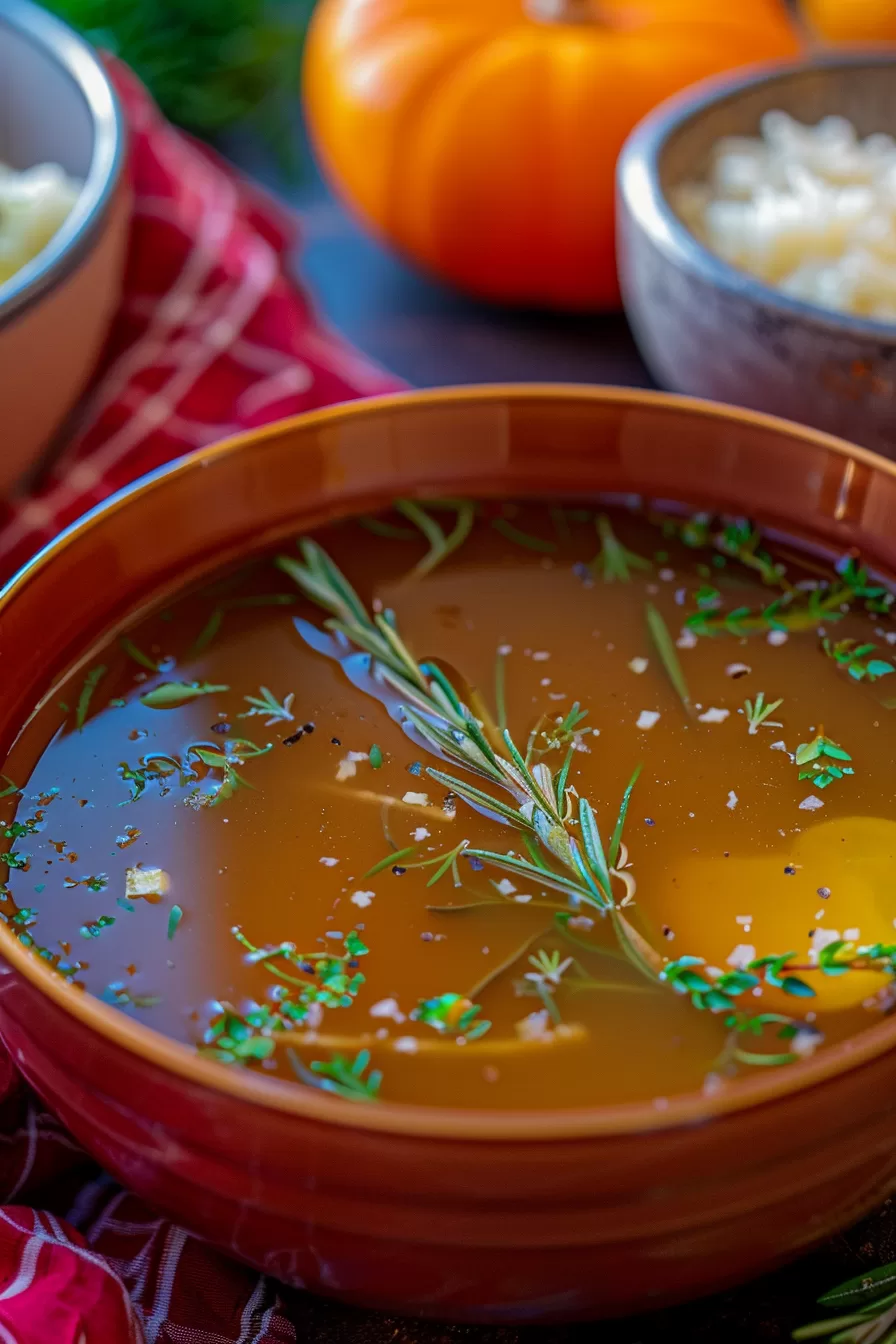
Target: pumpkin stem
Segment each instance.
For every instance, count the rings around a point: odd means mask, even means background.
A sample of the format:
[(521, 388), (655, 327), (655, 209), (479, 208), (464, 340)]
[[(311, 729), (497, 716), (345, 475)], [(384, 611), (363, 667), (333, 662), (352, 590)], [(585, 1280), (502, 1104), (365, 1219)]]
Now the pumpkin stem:
[(523, 6), (528, 16), (539, 23), (593, 24), (601, 22), (600, 9), (598, 0), (523, 0)]

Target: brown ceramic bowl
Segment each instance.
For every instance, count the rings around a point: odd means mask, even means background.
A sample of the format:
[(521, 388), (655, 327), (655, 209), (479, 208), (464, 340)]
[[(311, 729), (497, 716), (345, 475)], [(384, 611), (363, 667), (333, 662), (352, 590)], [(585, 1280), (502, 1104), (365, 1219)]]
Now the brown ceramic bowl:
[(41, 253), (0, 286), (0, 405), (4, 416), (0, 446), (0, 495), (32, 469), (80, 396), (93, 370), (119, 300), (129, 217), (129, 197), (122, 177), (125, 130), (113, 89), (97, 56), (71, 29), (28, 0), (4, 0), (0, 8), (0, 161), (20, 170), (44, 162), (56, 162), (84, 185), (69, 216)]
[[(476, 1112), (383, 1104), (362, 1108), (310, 1089), (212, 1062), (64, 983), (0, 923), (0, 1031), (15, 1063), (86, 1148), (125, 1184), (222, 1249), (293, 1284), (369, 1306), (467, 1321), (552, 1320), (632, 1312), (720, 1289), (783, 1262), (852, 1221), (896, 1188), (896, 1017), (798, 1064), (734, 1082), (717, 1094), (673, 1096), (664, 1110), (647, 1103), (565, 1111)], [(208, 571), (223, 558), (261, 548), (311, 523), (381, 506), (398, 495), (541, 496), (632, 490), (750, 514), (841, 548), (856, 546), (888, 572), (896, 572), (896, 466), (819, 433), (762, 416), (675, 397), (625, 390), (519, 386), (406, 394), (322, 411), (213, 447), (155, 474), (86, 517), (45, 550), (0, 594), (0, 762), (16, 731), (74, 656), (142, 601)]]
[(675, 184), (703, 176), (712, 145), (724, 135), (757, 135), (762, 114), (777, 108), (810, 125), (833, 113), (848, 117), (863, 136), (878, 130), (896, 134), (896, 55), (878, 49), (875, 53), (834, 55), (798, 65), (764, 67), (741, 77), (708, 81), (661, 105), (631, 135), (618, 164), (617, 248), (624, 304), (644, 358), (661, 385), (789, 417), (843, 436), (896, 458), (896, 324), (854, 317), (792, 298), (720, 259), (699, 242), (675, 213), (668, 196)]

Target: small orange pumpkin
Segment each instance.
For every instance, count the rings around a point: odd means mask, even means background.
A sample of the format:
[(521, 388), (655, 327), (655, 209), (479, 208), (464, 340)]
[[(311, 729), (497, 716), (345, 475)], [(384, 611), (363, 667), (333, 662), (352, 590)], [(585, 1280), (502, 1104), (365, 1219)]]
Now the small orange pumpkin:
[(619, 306), (614, 253), (614, 167), (628, 132), (657, 102), (694, 81), (742, 64), (797, 54), (799, 41), (779, 0), (321, 0), (311, 25), (305, 56), (304, 91), (308, 122), (325, 172), (365, 222), (412, 260), (471, 294), (498, 301), (570, 309), (603, 309)]
[(889, 41), (896, 41), (896, 5), (893, 0), (802, 0), (801, 11), (812, 30), (820, 37), (832, 42), (859, 43)]

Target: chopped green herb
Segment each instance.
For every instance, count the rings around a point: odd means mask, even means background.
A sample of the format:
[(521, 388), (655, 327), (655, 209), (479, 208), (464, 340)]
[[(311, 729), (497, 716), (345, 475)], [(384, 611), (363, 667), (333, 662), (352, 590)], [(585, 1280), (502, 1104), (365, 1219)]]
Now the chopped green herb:
[(80, 935), (86, 939), (94, 938), (98, 937), (105, 928), (109, 927), (115, 923), (115, 918), (111, 916), (102, 915), (96, 921), (91, 921), (81, 926), (79, 930)]
[(412, 1019), (431, 1026), (440, 1033), (463, 1037), (468, 1041), (478, 1039), (490, 1029), (491, 1023), (479, 1018), (480, 1007), (464, 996), (454, 993), (445, 993), (427, 1000), (421, 1000), (411, 1014)]
[(383, 764), (383, 755), (382, 750), (376, 743), (370, 747), (369, 757), (370, 764), (373, 769), (380, 769)]
[(169, 940), (172, 940), (183, 918), (183, 911), (180, 905), (174, 904), (170, 912), (167, 929), (167, 936)]

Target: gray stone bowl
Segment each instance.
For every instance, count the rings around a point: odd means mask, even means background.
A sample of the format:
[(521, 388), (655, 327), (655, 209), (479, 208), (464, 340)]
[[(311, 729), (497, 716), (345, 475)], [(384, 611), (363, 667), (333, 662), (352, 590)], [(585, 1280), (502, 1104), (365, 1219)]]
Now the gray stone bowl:
[(656, 379), (667, 388), (768, 412), (818, 427), (896, 459), (896, 324), (849, 316), (789, 297), (718, 258), (695, 238), (669, 204), (669, 190), (684, 180), (703, 177), (712, 145), (724, 135), (757, 135), (762, 113), (778, 108), (811, 125), (830, 113), (847, 116), (863, 136), (878, 130), (896, 134), (896, 56), (867, 52), (795, 65), (763, 67), (739, 78), (727, 77), (704, 83), (661, 105), (634, 130), (620, 157), (617, 178), (617, 243), (621, 285), (626, 311), (643, 356)]

